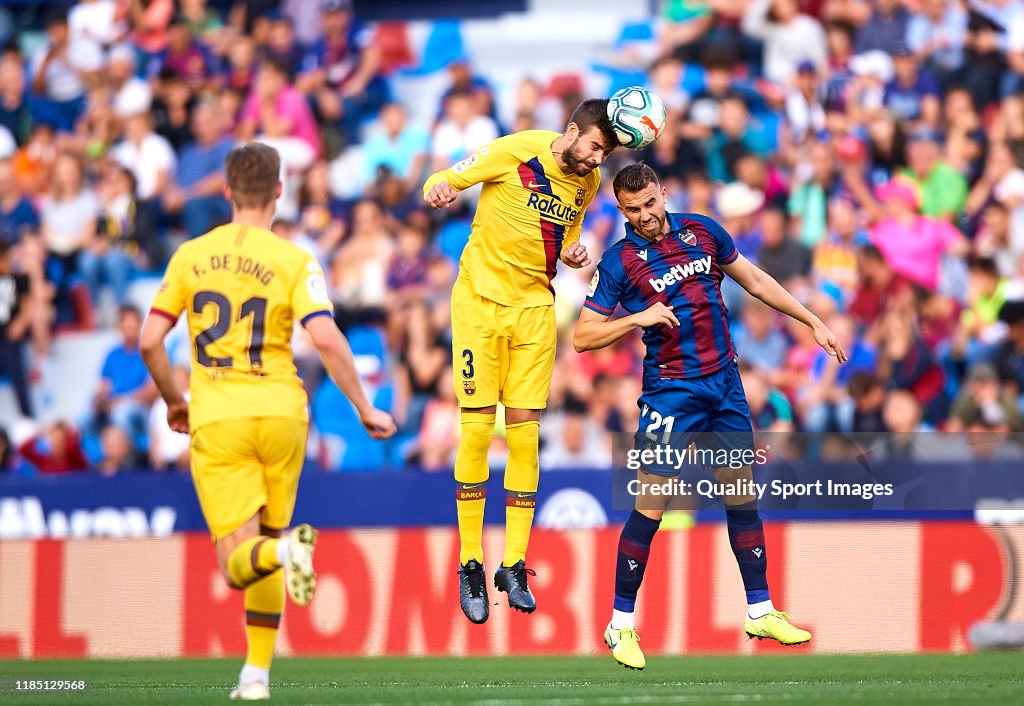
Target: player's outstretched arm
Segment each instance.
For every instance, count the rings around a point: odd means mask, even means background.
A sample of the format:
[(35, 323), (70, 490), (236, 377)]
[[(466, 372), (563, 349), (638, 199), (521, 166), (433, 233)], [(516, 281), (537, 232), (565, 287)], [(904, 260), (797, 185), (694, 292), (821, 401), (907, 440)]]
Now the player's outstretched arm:
[(373, 407), (366, 395), (357, 374), (351, 350), (344, 336), (329, 316), (315, 316), (307, 321), (305, 327), (318, 351), (326, 371), (342, 392), (354, 406), (363, 425), (374, 439), (387, 439), (396, 433), (396, 425), (390, 414)]
[(172, 430), (183, 433), (189, 433), (188, 405), (175, 382), (169, 357), (164, 344), (165, 337), (174, 326), (174, 322), (164, 316), (151, 313), (145, 321), (140, 340), (140, 352), (146, 366), (168, 408), (167, 412), (168, 424)]
[(800, 303), (772, 277), (751, 263), (740, 254), (733, 262), (723, 266), (724, 271), (753, 296), (775, 309), (803, 323), (812, 329), (816, 342), (830, 355), (836, 357), (839, 363), (847, 362), (847, 354), (836, 337), (821, 320)]
[(644, 328), (657, 325), (665, 325), (671, 327), (679, 327), (679, 322), (671, 308), (658, 301), (646, 310), (614, 320), (608, 315), (601, 314), (585, 307), (582, 311), (573, 336), (573, 346), (577, 352), (599, 349), (614, 343), (636, 328)]

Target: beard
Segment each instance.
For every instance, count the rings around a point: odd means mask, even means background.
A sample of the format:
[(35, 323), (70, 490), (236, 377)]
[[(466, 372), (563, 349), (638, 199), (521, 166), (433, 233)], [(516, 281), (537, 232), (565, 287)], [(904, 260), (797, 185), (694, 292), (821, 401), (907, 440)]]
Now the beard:
[(646, 220), (638, 221), (633, 228), (643, 237), (654, 240), (665, 233), (665, 226), (667, 218), (667, 212), (662, 212), (661, 214), (649, 216)]
[(597, 165), (584, 162), (578, 153), (577, 146), (580, 138), (578, 136), (575, 141), (563, 151), (562, 158), (566, 165), (578, 176), (585, 176), (591, 172)]

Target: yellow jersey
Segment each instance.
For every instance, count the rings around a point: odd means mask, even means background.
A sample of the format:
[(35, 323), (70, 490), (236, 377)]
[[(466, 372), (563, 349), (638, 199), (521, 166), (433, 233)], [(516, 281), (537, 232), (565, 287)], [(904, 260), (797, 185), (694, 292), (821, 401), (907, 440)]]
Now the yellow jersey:
[(469, 240), (461, 256), (459, 277), (467, 282), (476, 294), (506, 306), (523, 307), (550, 305), (554, 300), (551, 284), (562, 249), (579, 240), (585, 211), (600, 186), (600, 173), (598, 168), (583, 177), (563, 173), (556, 163), (550, 146), (560, 133), (543, 130), (530, 130), (499, 138), (458, 164), (432, 175), (424, 184), (424, 197), (437, 182), (445, 181), (459, 191), (479, 183), (483, 184)]
[(263, 417), (287, 417), (308, 421), (307, 396), (295, 368), (291, 343), (296, 319), (303, 323), (318, 315), (334, 316), (321, 266), (310, 254), (265, 229), (229, 223), (183, 245), (173, 254), (150, 312), (176, 321), (185, 310), (193, 351), (189, 409), (190, 427), (194, 430), (206, 424), (227, 419)]

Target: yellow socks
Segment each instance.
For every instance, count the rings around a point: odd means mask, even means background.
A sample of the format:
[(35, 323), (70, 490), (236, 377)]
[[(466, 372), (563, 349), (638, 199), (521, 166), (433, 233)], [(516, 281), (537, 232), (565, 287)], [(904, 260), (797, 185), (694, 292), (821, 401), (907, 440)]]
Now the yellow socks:
[(248, 647), (245, 665), (249, 667), (265, 670), (270, 670), (279, 624), (285, 601), (284, 571), (274, 571), (273, 573), (250, 584), (245, 590), (246, 632)]
[(227, 567), (233, 585), (237, 588), (245, 588), (254, 582), (270, 574), (282, 566), (277, 554), (278, 543), (282, 540), (258, 535), (243, 542), (232, 551), (227, 560)]
[(465, 565), (471, 558), (483, 563), (482, 538), (483, 519), (486, 493), (485, 485), (489, 475), (487, 455), (494, 432), (495, 414), (463, 413), (461, 417), (461, 437), (455, 463), (456, 494), (458, 521), (461, 544), (460, 563)]
[(539, 431), (539, 421), (528, 421), (508, 425), (506, 432), (509, 453), (504, 479), (506, 491), (506, 533), (504, 566), (511, 566), (524, 559), (529, 541), (535, 509), (539, 475), (538, 449)]

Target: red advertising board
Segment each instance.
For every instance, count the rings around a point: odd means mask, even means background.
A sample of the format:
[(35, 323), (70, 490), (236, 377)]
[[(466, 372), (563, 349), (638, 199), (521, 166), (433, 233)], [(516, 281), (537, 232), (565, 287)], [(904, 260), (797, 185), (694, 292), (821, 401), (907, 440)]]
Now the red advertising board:
[[(318, 594), (309, 608), (287, 607), (282, 626), (280, 652), (301, 655), (587, 654), (601, 648), (600, 635), (610, 615), (617, 531), (535, 531), (528, 556), (538, 575), (532, 582), (540, 608), (531, 616), (504, 609), (504, 596), (493, 591), (491, 618), (484, 626), (471, 625), (460, 613), (456, 595), (457, 532), (445, 528), (330, 531), (321, 533), (317, 550)], [(1004, 613), (1011, 619), (1024, 620), (1022, 605), (1008, 606), (1012, 544), (1024, 546), (1024, 527), (1000, 532), (968, 522), (804, 522), (767, 524), (770, 586), (775, 604), (791, 613), (816, 636), (807, 649), (818, 652), (961, 651), (969, 649), (966, 636), (973, 623)], [(242, 595), (225, 587), (207, 534), (188, 534), (159, 539), (120, 540), (100, 539), (0, 542), (0, 657), (149, 657), (242, 655)], [(748, 641), (742, 631), (743, 591), (723, 526), (700, 525), (687, 531), (663, 531), (656, 538), (638, 608), (638, 630), (649, 653), (736, 653), (777, 650), (766, 642)], [(504, 532), (488, 528), (484, 546), (489, 557), (500, 557)], [(885, 630), (864, 631), (865, 617)]]

